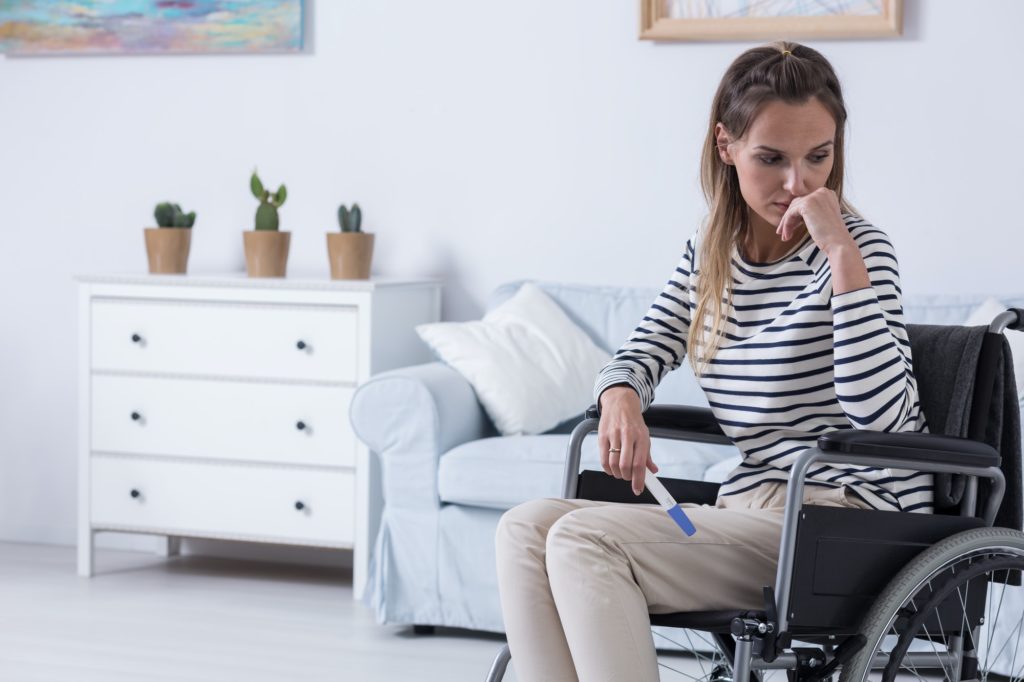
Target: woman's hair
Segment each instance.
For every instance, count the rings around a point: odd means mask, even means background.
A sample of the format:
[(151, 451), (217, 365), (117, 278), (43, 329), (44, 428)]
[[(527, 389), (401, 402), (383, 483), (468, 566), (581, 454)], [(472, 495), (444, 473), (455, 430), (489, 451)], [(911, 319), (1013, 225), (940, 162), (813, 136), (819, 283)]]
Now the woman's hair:
[[(801, 105), (814, 96), (832, 114), (836, 125), (834, 164), (825, 186), (836, 193), (843, 211), (856, 213), (843, 197), (844, 159), (844, 129), (847, 115), (838, 79), (830, 63), (818, 51), (799, 44), (781, 41), (772, 44), (749, 49), (734, 60), (724, 75), (713, 100), (708, 131), (701, 156), (701, 185), (709, 207), (709, 213), (700, 243), (698, 258), (700, 276), (697, 283), (697, 306), (692, 312), (688, 340), (688, 353), (691, 365), (698, 377), (717, 352), (725, 333), (724, 297), (732, 304), (731, 254), (734, 248), (746, 241), (750, 229), (748, 208), (741, 194), (736, 167), (723, 162), (719, 154), (715, 132), (716, 124), (720, 121), (734, 140), (742, 138), (756, 117), (767, 104), (776, 101)], [(705, 331), (705, 318), (711, 318), (710, 335), (693, 331)]]

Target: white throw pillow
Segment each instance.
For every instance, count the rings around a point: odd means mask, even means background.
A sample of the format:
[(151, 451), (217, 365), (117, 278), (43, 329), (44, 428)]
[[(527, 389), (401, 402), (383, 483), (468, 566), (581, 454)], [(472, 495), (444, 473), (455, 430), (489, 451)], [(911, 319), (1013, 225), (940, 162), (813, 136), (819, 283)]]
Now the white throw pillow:
[[(1019, 400), (1024, 404), (1024, 332), (1006, 329), (1004, 333), (1010, 345)], [(964, 324), (968, 326), (989, 325), (998, 314), (1007, 310), (1009, 307), (994, 298), (989, 298), (973, 311)]]
[(550, 297), (534, 284), (528, 282), (523, 284), (513, 297), (488, 313), (479, 321), (438, 323), (418, 325), (416, 331), (441, 359), (460, 373), (471, 383), (483, 407), (502, 435), (536, 434), (545, 432), (571, 417), (582, 414), (592, 401), (592, 391), (596, 375), (610, 359), (610, 355), (596, 346)]

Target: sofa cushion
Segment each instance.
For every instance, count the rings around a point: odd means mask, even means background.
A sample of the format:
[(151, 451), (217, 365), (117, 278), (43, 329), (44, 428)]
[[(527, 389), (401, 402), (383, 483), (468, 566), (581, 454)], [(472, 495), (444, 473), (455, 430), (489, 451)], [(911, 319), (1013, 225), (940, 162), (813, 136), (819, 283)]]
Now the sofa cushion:
[[(597, 346), (611, 354), (615, 352), (636, 327), (661, 292), (660, 288), (599, 286), (538, 281), (534, 283), (558, 304), (573, 322), (589, 336)], [(655, 402), (659, 404), (682, 404), (708, 408), (709, 404), (688, 363), (684, 362), (679, 368), (666, 376), (658, 387)], [(520, 280), (500, 285), (491, 295), (487, 303), (488, 310), (494, 309), (515, 295), (525, 281)]]
[[(547, 497), (560, 497), (564, 463), (568, 441), (565, 435), (540, 435), (497, 437), (475, 440), (452, 449), (442, 456), (439, 471), (439, 493), (441, 502), (504, 510), (531, 499)], [(652, 455), (660, 470), (659, 476), (697, 480), (704, 480), (704, 473), (710, 466), (734, 455), (736, 451), (735, 446), (676, 441), (659, 439), (652, 442)], [(596, 437), (592, 436), (583, 441), (582, 462), (584, 468), (600, 469)]]
[(502, 435), (540, 434), (578, 414), (590, 404), (594, 378), (610, 359), (610, 354), (596, 346), (588, 335), (572, 322), (559, 304), (533, 283), (527, 281), (512, 298), (487, 313), (482, 320), (463, 322), (443, 322), (417, 325), (415, 330), (439, 357), (465, 377), (473, 387), (484, 409)]

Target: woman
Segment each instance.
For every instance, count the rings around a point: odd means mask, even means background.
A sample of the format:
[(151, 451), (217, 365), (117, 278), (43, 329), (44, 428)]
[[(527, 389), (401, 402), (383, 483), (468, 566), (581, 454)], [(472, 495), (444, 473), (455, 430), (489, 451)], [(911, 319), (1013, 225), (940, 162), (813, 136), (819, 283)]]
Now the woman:
[[(645, 469), (657, 472), (642, 414), (652, 402), (656, 385), (688, 356), (722, 430), (742, 452), (742, 462), (723, 483), (715, 505), (684, 505), (698, 533), (687, 538), (659, 507), (574, 500), (535, 500), (505, 513), (497, 531), (499, 587), (510, 647), (519, 680), (658, 680), (657, 664), (648, 613), (763, 607), (761, 586), (774, 584), (788, 473), (799, 454), (826, 432), (851, 428), (890, 431), (925, 431), (902, 313), (897, 261), (888, 237), (856, 214), (843, 197), (845, 108), (839, 83), (830, 63), (811, 47), (785, 42), (747, 50), (730, 65), (715, 95), (701, 166), (702, 187), (709, 205), (708, 221), (687, 243), (676, 270), (641, 322), (596, 380), (595, 395), (601, 414), (598, 437), (602, 468), (614, 477), (631, 480), (634, 493), (642, 493)], [(932, 476), (909, 471), (824, 464), (809, 473), (804, 500), (813, 504), (930, 513)]]

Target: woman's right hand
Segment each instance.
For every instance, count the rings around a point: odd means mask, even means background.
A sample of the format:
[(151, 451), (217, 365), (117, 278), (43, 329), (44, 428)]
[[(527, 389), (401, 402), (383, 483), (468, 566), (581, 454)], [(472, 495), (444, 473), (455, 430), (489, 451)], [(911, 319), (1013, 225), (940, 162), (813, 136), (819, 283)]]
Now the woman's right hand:
[(603, 391), (600, 397), (600, 418), (598, 432), (598, 440), (602, 469), (608, 474), (618, 479), (631, 480), (633, 493), (639, 496), (645, 489), (645, 468), (656, 474), (658, 470), (650, 455), (650, 438), (649, 431), (643, 419), (640, 398), (634, 389), (626, 386), (612, 386)]

